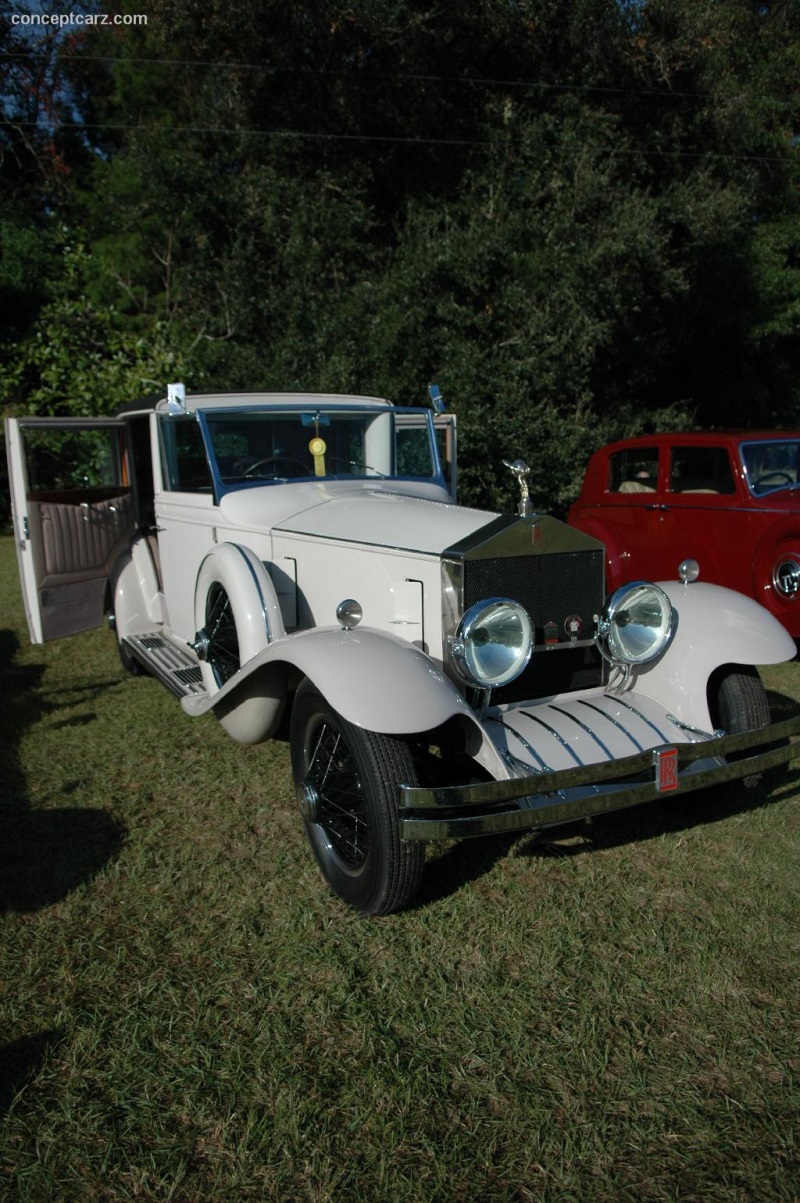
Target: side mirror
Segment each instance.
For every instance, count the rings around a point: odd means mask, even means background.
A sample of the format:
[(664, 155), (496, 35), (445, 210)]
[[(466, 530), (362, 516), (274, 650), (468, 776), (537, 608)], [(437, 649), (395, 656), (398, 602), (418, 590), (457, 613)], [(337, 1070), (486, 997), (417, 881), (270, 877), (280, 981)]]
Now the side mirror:
[(168, 384), (167, 391), (167, 412), (171, 414), (183, 414), (186, 412), (185, 407), (185, 402), (186, 392), (184, 383), (174, 383)]
[(438, 385), (434, 384), (428, 384), (428, 391), (432, 407), (436, 414), (440, 414), (444, 412), (445, 408), (445, 403)]

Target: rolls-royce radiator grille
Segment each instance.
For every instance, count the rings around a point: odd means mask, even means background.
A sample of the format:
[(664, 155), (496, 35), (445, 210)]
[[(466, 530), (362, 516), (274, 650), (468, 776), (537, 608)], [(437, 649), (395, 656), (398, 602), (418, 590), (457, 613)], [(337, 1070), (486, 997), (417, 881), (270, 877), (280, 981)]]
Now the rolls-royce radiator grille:
[(604, 552), (600, 549), (509, 557), (466, 560), (464, 564), (464, 609), (489, 596), (505, 596), (520, 602), (528, 612), (535, 629), (535, 651), (525, 672), (508, 686), (493, 693), (492, 700), (499, 703), (516, 701), (597, 686), (603, 679), (603, 661), (593, 646), (570, 646), (575, 635), (578, 644), (593, 637), (594, 617), (602, 608), (604, 584)]

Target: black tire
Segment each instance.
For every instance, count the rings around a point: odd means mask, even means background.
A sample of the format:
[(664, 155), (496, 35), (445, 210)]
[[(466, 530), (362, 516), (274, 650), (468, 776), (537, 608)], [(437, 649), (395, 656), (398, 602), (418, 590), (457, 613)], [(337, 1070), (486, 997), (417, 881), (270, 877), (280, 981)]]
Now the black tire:
[[(714, 725), (729, 734), (734, 734), (767, 727), (771, 720), (769, 705), (765, 691), (757, 670), (753, 666), (727, 665), (712, 675), (709, 684), (709, 707)], [(745, 788), (753, 789), (761, 782), (762, 774), (756, 774), (742, 779)]]
[(363, 915), (384, 915), (403, 909), (416, 891), (423, 870), (424, 846), (400, 839), (397, 806), (398, 787), (402, 784), (417, 785), (416, 771), (408, 746), (403, 740), (365, 730), (346, 721), (328, 703), (307, 679), (297, 690), (291, 717), (290, 736), (292, 766), (298, 799), (312, 849), (323, 874), (335, 894)]

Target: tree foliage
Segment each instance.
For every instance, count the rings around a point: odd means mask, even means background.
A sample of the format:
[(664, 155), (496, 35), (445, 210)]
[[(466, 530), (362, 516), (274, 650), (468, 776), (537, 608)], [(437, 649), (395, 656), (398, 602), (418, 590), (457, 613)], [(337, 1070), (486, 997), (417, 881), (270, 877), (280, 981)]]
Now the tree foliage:
[(419, 403), (430, 379), (437, 379), (460, 420), (465, 499), (508, 506), (513, 493), (497, 467), (502, 457), (522, 455), (532, 463), (535, 504), (561, 509), (573, 495), (588, 453), (612, 436), (674, 423), (766, 425), (797, 422), (800, 315), (797, 118), (800, 14), (793, 0), (769, 4), (729, 0), (467, 0), (456, 6), (430, 0), (323, 0), (314, 6), (239, 0), (149, 0), (147, 27), (117, 26), (42, 38), (7, 25), (13, 57), (0, 60), (4, 76), (0, 296), (8, 317), (0, 365), (8, 406), (52, 412), (106, 410), (137, 392), (182, 374), (189, 386), (353, 390)]

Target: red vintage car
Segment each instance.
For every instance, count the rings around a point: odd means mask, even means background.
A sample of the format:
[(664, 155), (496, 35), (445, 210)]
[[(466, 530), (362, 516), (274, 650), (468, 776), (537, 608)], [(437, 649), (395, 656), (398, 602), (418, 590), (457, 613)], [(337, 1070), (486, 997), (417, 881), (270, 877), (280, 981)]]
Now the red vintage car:
[(776, 616), (795, 639), (800, 638), (800, 432), (718, 431), (648, 435), (611, 444), (594, 453), (588, 464), (581, 494), (569, 511), (568, 522), (604, 542), (607, 553), (608, 588), (613, 589), (635, 577), (653, 580), (672, 578), (683, 559), (695, 559), (699, 565), (701, 579), (723, 585), (754, 597)]

